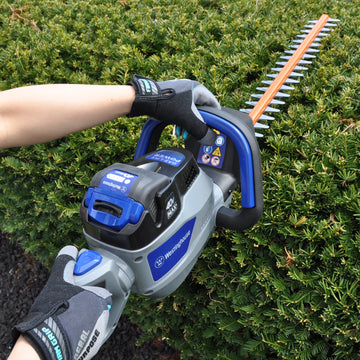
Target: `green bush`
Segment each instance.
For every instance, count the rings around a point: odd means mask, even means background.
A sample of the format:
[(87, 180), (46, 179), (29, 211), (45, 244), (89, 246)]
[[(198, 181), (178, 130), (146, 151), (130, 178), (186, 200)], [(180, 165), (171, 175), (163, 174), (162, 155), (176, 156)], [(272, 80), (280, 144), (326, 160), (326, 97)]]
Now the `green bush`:
[[(309, 1), (226, 0), (152, 1), (84, 0), (54, 1), (16, 0), (0, 4), (0, 85), (2, 89), (37, 83), (83, 83), (124, 84), (135, 72), (157, 79), (180, 78), (196, 78), (216, 94), (223, 106), (241, 108), (308, 20), (318, 19), (324, 12), (341, 20), (339, 28), (323, 41), (321, 52), (260, 142), (263, 163), (265, 208), (263, 217), (251, 230), (241, 233), (218, 229), (184, 284), (172, 295), (160, 302), (134, 295), (125, 310), (151, 336), (161, 336), (183, 351), (184, 358), (217, 359), (360, 359), (360, 290), (359, 286), (360, 260), (359, 129), (360, 125), (359, 24), (357, 2), (329, 0)], [(85, 246), (78, 214), (81, 200), (92, 176), (100, 169), (114, 162), (127, 162), (132, 159), (143, 121), (124, 118), (47, 144), (1, 151), (0, 165), (0, 229), (49, 266), (61, 246), (71, 243)]]

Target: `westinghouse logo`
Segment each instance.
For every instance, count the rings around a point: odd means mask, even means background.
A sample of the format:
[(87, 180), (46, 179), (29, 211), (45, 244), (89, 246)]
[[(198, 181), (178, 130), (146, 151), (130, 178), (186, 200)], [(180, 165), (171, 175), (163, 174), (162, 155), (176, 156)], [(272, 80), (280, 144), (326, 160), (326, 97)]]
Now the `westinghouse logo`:
[(155, 261), (154, 264), (155, 268), (159, 269), (160, 268), (164, 265), (166, 261), (170, 259), (181, 247), (186, 240), (191, 236), (191, 232), (189, 229), (186, 233), (172, 249), (164, 254), (164, 255), (159, 256)]
[(158, 268), (162, 267), (165, 261), (165, 257), (163, 256), (159, 256), (155, 261), (154, 266), (156, 267), (154, 268)]
[(196, 220), (196, 216), (183, 225), (181, 228), (163, 243), (147, 255), (148, 264), (150, 268), (154, 281), (156, 281), (160, 279), (166, 274), (181, 260), (188, 250), (193, 233), (194, 227)]

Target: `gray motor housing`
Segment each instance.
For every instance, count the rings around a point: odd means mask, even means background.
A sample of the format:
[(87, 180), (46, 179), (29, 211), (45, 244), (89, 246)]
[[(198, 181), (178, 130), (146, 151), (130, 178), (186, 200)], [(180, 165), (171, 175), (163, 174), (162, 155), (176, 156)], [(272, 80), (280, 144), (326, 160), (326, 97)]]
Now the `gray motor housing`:
[[(163, 298), (173, 292), (184, 280), (194, 265), (216, 225), (215, 220), (218, 209), (223, 206), (230, 206), (231, 196), (227, 198), (225, 203), (222, 191), (204, 171), (198, 168), (191, 153), (186, 150), (171, 148), (154, 152), (145, 156), (126, 166), (116, 166), (121, 170), (137, 176), (145, 171), (148, 185), (156, 188), (155, 183), (162, 184), (155, 194), (151, 190), (144, 194), (145, 190), (143, 186), (137, 196), (131, 192), (137, 192), (135, 180), (131, 185), (131, 189), (125, 192), (130, 198), (131, 194), (137, 202), (142, 197), (144, 210), (136, 224), (127, 223), (122, 229), (115, 231), (117, 238), (112, 229), (89, 218), (89, 208), (85, 206), (86, 196), (82, 208), (82, 217), (84, 225), (84, 234), (91, 249), (100, 252), (104, 250), (122, 259), (131, 269), (135, 276), (131, 291), (154, 298)], [(189, 173), (189, 167), (196, 166), (196, 171), (191, 170), (193, 179), (186, 184), (180, 183), (176, 184), (183, 173)], [(153, 196), (164, 209), (165, 213), (161, 215), (151, 214)], [(102, 178), (114, 168), (108, 169), (95, 178), (95, 182), (99, 184)], [(141, 241), (131, 236), (135, 234), (144, 237)], [(168, 202), (161, 203), (161, 196), (165, 193), (164, 198)], [(168, 180), (158, 179), (163, 175)], [(154, 179), (150, 173), (157, 175)], [(177, 208), (171, 208), (175, 203)], [(169, 222), (168, 215), (172, 215)]]

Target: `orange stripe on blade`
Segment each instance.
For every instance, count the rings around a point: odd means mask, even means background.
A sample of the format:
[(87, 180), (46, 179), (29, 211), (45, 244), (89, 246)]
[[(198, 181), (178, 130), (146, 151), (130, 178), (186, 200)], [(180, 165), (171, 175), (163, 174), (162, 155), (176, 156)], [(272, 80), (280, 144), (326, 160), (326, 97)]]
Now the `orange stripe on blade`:
[(294, 53), (290, 58), (262, 96), (254, 107), (249, 114), (254, 124), (256, 123), (279, 91), (281, 87), (289, 76), (293, 71), (295, 67), (302, 58), (323, 28), (329, 19), (329, 15), (323, 14), (301, 43)]

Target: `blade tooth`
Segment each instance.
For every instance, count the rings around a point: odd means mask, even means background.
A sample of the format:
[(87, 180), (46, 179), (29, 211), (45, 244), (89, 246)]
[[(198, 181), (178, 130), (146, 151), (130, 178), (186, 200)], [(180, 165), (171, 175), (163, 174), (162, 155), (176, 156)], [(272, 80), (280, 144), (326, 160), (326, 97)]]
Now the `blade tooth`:
[[(290, 91), (295, 90), (295, 88), (290, 86), (284, 85), (283, 84), (280, 88), (280, 90), (286, 91)], [(267, 87), (260, 87), (258, 88), (257, 89), (257, 90), (264, 91), (265, 91), (269, 88)], [(262, 81), (262, 83), (269, 85), (273, 82), (271, 81)]]
[[(304, 34), (300, 35), (297, 35), (297, 38), (304, 39), (306, 38), (306, 35)], [(298, 43), (299, 43), (299, 44), (303, 42), (303, 40), (295, 40), (297, 39), (293, 40), (293, 42)], [(313, 40), (316, 41), (320, 41), (322, 40), (321, 37), (317, 37)]]
[(303, 59), (299, 61), (298, 64), (311, 65), (312, 63), (312, 61), (304, 60)]
[(336, 27), (339, 25), (335, 24), (331, 23), (332, 22), (327, 22), (325, 26), (328, 27)]
[(295, 90), (295, 88), (290, 86), (284, 85), (282, 85), (280, 89), (280, 90), (289, 91)]
[(311, 53), (309, 54), (314, 53), (318, 53), (321, 51), (317, 49), (312, 49), (310, 46), (306, 51), (306, 53)]
[(285, 80), (284, 83), (287, 84), (298, 84), (299, 82), (298, 80), (294, 80), (294, 79), (289, 78)]
[(272, 105), (283, 105), (286, 103), (283, 101), (277, 100), (275, 99), (271, 99), (273, 100), (269, 103)]
[[(316, 58), (316, 56), (305, 53), (302, 58)], [(291, 55), (295, 53), (295, 51), (293, 50), (288, 50), (283, 53), (287, 54), (291, 54)], [(283, 57), (279, 57), (283, 59), (285, 58)]]
[(264, 135), (259, 133), (255, 132), (255, 136), (259, 138), (265, 137), (264, 136)]
[(303, 59), (314, 59), (317, 57), (315, 55), (307, 54), (305, 53), (302, 58)]
[(314, 49), (310, 46), (306, 51), (305, 53), (308, 54), (306, 53), (314, 54), (320, 52), (320, 50), (316, 49)]
[[(312, 53), (318, 53), (321, 51), (317, 49), (312, 49), (310, 46), (306, 51), (305, 54)], [(296, 52), (292, 50), (287, 50), (289, 51), (285, 51), (285, 53), (289, 54), (293, 54)]]
[[(285, 81), (285, 83), (299, 83), (299, 81), (288, 78)], [(276, 78), (278, 74), (268, 74), (265, 76), (272, 78)], [(302, 76), (304, 75), (302, 74), (301, 74)], [(290, 75), (291, 77), (291, 74)]]
[[(282, 98), (287, 97), (285, 98), (290, 97), (290, 95), (285, 93), (280, 92), (276, 92), (278, 93), (274, 96), (276, 97), (280, 97)], [(252, 94), (251, 96), (255, 98), (260, 98), (264, 95), (262, 94)], [(259, 90), (259, 88), (256, 89)], [(266, 89), (268, 88), (264, 88)], [(265, 91), (267, 90), (263, 90)]]
[[(314, 52), (319, 52), (319, 50), (313, 49), (312, 50), (312, 45), (310, 45), (310, 46), (306, 52), (312, 52), (308, 50), (310, 49)], [(291, 45), (290, 48), (294, 49), (298, 49), (300, 45)], [(317, 45), (313, 46), (315, 47), (319, 47), (321, 44)], [(317, 44), (316, 42), (315, 44)]]
[[(308, 68), (306, 67), (297, 66), (293, 69), (296, 70), (308, 70)], [(313, 63), (308, 61), (302, 60), (301, 60), (297, 63), (300, 64), (311, 64)], [(284, 66), (288, 63), (286, 62), (276, 62), (276, 65), (278, 65)], [(298, 68), (300, 69), (297, 69)]]
[[(329, 17), (328, 22), (339, 22), (342, 20), (331, 18), (330, 19)], [(318, 21), (319, 20), (309, 20), (308, 23), (316, 24)]]
[[(266, 112), (280, 112), (280, 110), (272, 107), (268, 107), (263, 111)], [(240, 112), (250, 113), (253, 109), (239, 109)], [(257, 102), (249, 102), (251, 101), (245, 103), (248, 105), (252, 105), (252, 103), (257, 104)]]
[(264, 80), (262, 81), (261, 82), (261, 83), (269, 85), (271, 85), (273, 81), (271, 80)]
[(289, 76), (294, 77), (303, 77), (304, 75), (305, 74), (295, 72), (291, 72), (289, 75)]
[[(273, 105), (284, 105), (285, 103), (285, 102), (273, 99), (274, 100), (271, 100), (270, 104)], [(248, 101), (244, 103), (251, 106), (255, 106), (257, 105), (257, 101)], [(266, 108), (269, 109), (273, 109), (271, 110), (265, 110), (268, 111), (273, 111), (274, 113), (275, 109), (276, 111), (280, 111), (280, 110), (271, 108), (271, 107)]]
[[(324, 27), (329, 26), (333, 26), (331, 27), (337, 26), (337, 24), (327, 23), (324, 25)], [(315, 26), (311, 25), (305, 25), (304, 28), (307, 29), (311, 29)]]
[(277, 95), (276, 93), (275, 97), (286, 98), (290, 97), (290, 94), (285, 93), (281, 92), (277, 92)]
[(246, 105), (255, 106), (257, 103), (257, 101), (249, 101), (245, 102)]
[[(282, 85), (280, 89), (283, 90), (295, 90), (295, 88), (289, 86), (283, 85)], [(264, 80), (260, 82), (267, 85), (271, 85), (273, 81), (271, 80)], [(298, 81), (291, 79), (291, 81), (287, 81), (289, 82), (286, 81), (290, 79), (288, 79), (284, 82), (291, 83), (298, 83)]]
[(254, 124), (254, 128), (261, 129), (268, 129), (269, 127), (269, 126), (258, 122)]
[(280, 110), (272, 107), (267, 107), (264, 112), (280, 112)]
[(323, 37), (329, 36), (329, 33), (325, 33), (321, 32), (317, 34), (317, 36), (322, 38)]
[(312, 42), (310, 46), (311, 47), (320, 47), (321, 45), (321, 44), (316, 42)]
[[(301, 77), (305, 76), (301, 73), (300, 73), (293, 72), (288, 75), (290, 76), (297, 77)], [(279, 72), (284, 69), (282, 68), (271, 68), (272, 71), (277, 71)], [(278, 75), (276, 74), (269, 74), (272, 75)], [(272, 77), (274, 76), (269, 76)]]
[(276, 119), (275, 118), (267, 115), (262, 114), (259, 119), (260, 120), (268, 121), (272, 121)]
[[(309, 54), (305, 53), (302, 58), (303, 59), (313, 59), (317, 57), (314, 55)], [(290, 56), (284, 56), (279, 58), (289, 60), (290, 58)], [(285, 53), (292, 54), (295, 52), (285, 51)]]
[[(308, 69), (307, 67), (295, 66), (294, 70), (303, 71), (309, 70)], [(279, 72), (284, 69), (282, 68), (271, 68), (272, 71), (277, 71)], [(302, 75), (301, 73), (300, 77)], [(275, 63), (278, 64), (280, 63)], [(286, 64), (285, 62), (284, 64)]]
[(306, 71), (309, 69), (306, 67), (300, 66), (296, 65), (298, 66), (295, 66), (294, 70), (299, 71)]

